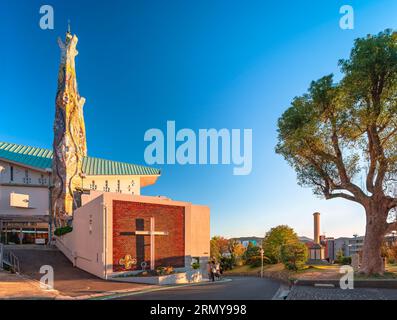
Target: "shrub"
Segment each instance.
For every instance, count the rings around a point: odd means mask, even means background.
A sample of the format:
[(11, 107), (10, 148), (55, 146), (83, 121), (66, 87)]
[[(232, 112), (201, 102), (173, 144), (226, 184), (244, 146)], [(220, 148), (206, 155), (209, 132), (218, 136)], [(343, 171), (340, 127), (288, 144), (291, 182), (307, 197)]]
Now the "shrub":
[(191, 264), (192, 269), (196, 270), (199, 269), (200, 269), (200, 263), (199, 262), (195, 262)]
[(350, 257), (342, 257), (341, 262), (342, 265), (350, 265), (352, 261), (352, 258)]
[(256, 255), (256, 256), (249, 257), (246, 261), (246, 264), (250, 266), (251, 268), (260, 267), (262, 263), (261, 256)]
[(167, 266), (169, 267), (158, 267), (156, 270), (156, 275), (162, 276), (163, 275), (169, 275), (174, 273), (174, 270), (172, 266)]
[(306, 246), (302, 243), (298, 242), (293, 242), (295, 243), (290, 243), (286, 244), (281, 247), (280, 257), (282, 262), (287, 269), (297, 271), (303, 269), (307, 260), (308, 256), (308, 251)]
[(230, 257), (222, 257), (220, 260), (220, 265), (223, 271), (229, 270), (233, 269), (234, 265), (234, 259)]
[(339, 264), (342, 264), (343, 259), (345, 258), (344, 253), (342, 249), (339, 249), (336, 254), (336, 257), (335, 262)]
[(351, 257), (345, 257), (342, 249), (339, 249), (337, 253), (335, 262), (342, 265), (350, 265), (352, 260)]
[(61, 227), (56, 229), (54, 232), (55, 235), (57, 236), (61, 236), (65, 234), (69, 233), (74, 230), (73, 229), (73, 228), (69, 226), (64, 226), (66, 227)]

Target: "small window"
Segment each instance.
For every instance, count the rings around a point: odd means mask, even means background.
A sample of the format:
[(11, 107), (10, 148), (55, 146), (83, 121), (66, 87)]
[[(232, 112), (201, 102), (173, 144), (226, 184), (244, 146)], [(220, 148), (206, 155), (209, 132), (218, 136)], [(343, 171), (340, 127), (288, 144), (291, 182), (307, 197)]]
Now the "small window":
[(104, 189), (105, 192), (109, 192), (110, 190), (110, 188), (108, 186), (108, 180), (105, 180), (105, 184)]
[(41, 174), (41, 177), (39, 179), (39, 184), (44, 185), (47, 183), (47, 180), (43, 174)]
[(23, 180), (25, 184), (29, 184), (31, 182), (31, 178), (29, 176), (29, 172), (26, 168), (25, 172), (25, 176)]
[(14, 181), (14, 167), (12, 166), (10, 166), (10, 181)]
[(97, 188), (97, 187), (94, 180), (92, 180), (92, 183), (90, 185), (90, 190), (96, 190)]
[(121, 193), (120, 184), (120, 180), (117, 180), (117, 192)]

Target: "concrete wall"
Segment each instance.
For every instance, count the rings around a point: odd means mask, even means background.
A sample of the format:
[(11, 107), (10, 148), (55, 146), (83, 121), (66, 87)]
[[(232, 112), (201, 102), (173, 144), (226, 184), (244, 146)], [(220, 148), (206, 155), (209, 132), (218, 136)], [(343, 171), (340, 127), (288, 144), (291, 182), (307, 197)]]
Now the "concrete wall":
[(113, 255), (113, 200), (129, 201), (138, 202), (180, 206), (185, 206), (185, 244), (186, 266), (189, 267), (191, 262), (191, 257), (200, 257), (202, 268), (205, 272), (210, 250), (210, 211), (208, 207), (195, 205), (187, 202), (175, 201), (165, 198), (101, 192), (97, 191), (92, 191), (88, 194), (82, 196), (82, 207), (76, 210), (74, 214), (73, 228), (72, 232), (57, 239), (57, 246), (71, 261), (75, 262), (76, 266), (99, 277), (111, 276), (115, 274), (112, 267)]
[[(0, 215), (9, 216), (28, 216), (49, 215), (49, 192), (48, 185), (50, 181), (50, 177), (49, 173), (37, 171), (27, 168), (9, 163), (4, 161), (0, 161)], [(10, 206), (10, 193), (24, 194), (29, 196), (29, 208), (14, 207)], [(11, 166), (13, 169), (13, 179), (11, 179)]]
[[(50, 182), (50, 173), (42, 172), (9, 163), (8, 162), (0, 161), (0, 184), (18, 184), (38, 186), (49, 186)], [(13, 167), (13, 180), (11, 180), (11, 167)]]
[[(140, 195), (140, 176), (114, 176), (98, 175), (96, 176), (86, 176), (83, 180), (83, 188), (93, 190), (100, 191), (104, 191), (116, 193), (117, 192), (125, 194)], [(106, 180), (108, 183), (108, 190), (105, 190)], [(118, 181), (120, 181), (120, 191), (118, 191)]]
[(207, 264), (210, 253), (210, 211), (209, 207), (189, 204), (186, 211), (186, 237), (185, 256), (186, 258), (185, 265), (190, 266), (192, 262), (192, 258), (199, 258), (202, 272), (205, 273), (207, 269)]
[(73, 231), (56, 239), (57, 246), (69, 259), (77, 267), (90, 273), (102, 278), (104, 277), (105, 266), (104, 245), (104, 225), (103, 202), (103, 196), (98, 196), (74, 212), (73, 225)]
[[(26, 216), (49, 215), (49, 189), (46, 187), (10, 186), (0, 185), (0, 215), (8, 216)], [(29, 208), (25, 208), (13, 207), (10, 206), (10, 193), (16, 193), (29, 195)]]

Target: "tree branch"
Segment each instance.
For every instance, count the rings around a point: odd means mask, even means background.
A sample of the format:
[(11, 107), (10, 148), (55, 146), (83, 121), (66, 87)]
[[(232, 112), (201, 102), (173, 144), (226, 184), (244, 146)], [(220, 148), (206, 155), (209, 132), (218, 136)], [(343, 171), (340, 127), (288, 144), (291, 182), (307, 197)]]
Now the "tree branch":
[(387, 223), (386, 225), (386, 229), (385, 233), (389, 233), (393, 231), (396, 231), (397, 229), (397, 221), (391, 223)]
[(342, 198), (352, 201), (362, 204), (362, 203), (353, 196), (342, 192), (338, 192), (340, 193), (331, 193), (325, 194), (325, 198), (327, 199)]

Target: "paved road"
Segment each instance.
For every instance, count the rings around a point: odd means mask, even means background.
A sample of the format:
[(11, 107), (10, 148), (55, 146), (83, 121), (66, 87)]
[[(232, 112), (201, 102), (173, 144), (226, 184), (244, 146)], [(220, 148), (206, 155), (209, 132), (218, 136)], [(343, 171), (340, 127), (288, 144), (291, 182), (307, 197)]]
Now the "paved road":
[(269, 300), (275, 295), (280, 286), (279, 282), (273, 280), (254, 277), (228, 277), (233, 281), (223, 282), (217, 282), (209, 284), (204, 284), (175, 288), (152, 292), (138, 294), (115, 298), (119, 300), (217, 300), (221, 299), (236, 300)]
[(385, 289), (363, 288), (357, 288), (350, 290), (343, 290), (339, 288), (321, 288), (309, 286), (294, 286), (288, 296), (287, 300), (397, 300), (397, 289)]

